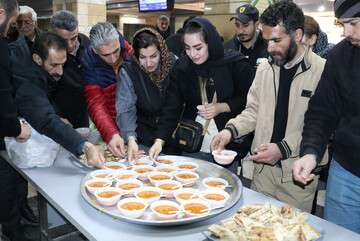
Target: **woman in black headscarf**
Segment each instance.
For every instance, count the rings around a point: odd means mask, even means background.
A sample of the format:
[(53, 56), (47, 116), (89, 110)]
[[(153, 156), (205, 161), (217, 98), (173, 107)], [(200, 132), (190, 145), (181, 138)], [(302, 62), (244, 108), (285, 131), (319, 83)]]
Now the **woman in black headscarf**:
[[(210, 120), (210, 128), (213, 136), (218, 129), (222, 130), (229, 119), (234, 117), (244, 109), (246, 104), (246, 97), (254, 76), (254, 71), (248, 63), (247, 58), (236, 52), (224, 52), (223, 46), (219, 35), (214, 26), (206, 19), (197, 17), (189, 21), (184, 30), (184, 42), (186, 55), (180, 58), (176, 63), (170, 76), (171, 82), (170, 86), (167, 92), (166, 103), (164, 107), (157, 127), (156, 136), (157, 138), (149, 152), (150, 156), (154, 158), (161, 152), (163, 144), (169, 141), (169, 139), (176, 126), (181, 115), (183, 106), (185, 105), (182, 118), (187, 119), (196, 120), (202, 123), (206, 120)], [(210, 140), (203, 144), (201, 153), (195, 156), (208, 160), (212, 159), (209, 148)], [(199, 89), (204, 88), (205, 85), (206, 99)], [(217, 99), (216, 103), (212, 103), (215, 92)], [(236, 150), (244, 153), (248, 150)]]
[(120, 72), (120, 80), (117, 84), (116, 95), (116, 107), (117, 115), (116, 120), (122, 136), (128, 143), (128, 160), (134, 160), (138, 151), (137, 141), (145, 145), (150, 146), (153, 142), (155, 138), (155, 131), (159, 114), (165, 100), (163, 95), (169, 85), (169, 73), (175, 61), (174, 55), (169, 52), (164, 40), (160, 34), (155, 30), (151, 28), (144, 28), (134, 33), (133, 42), (134, 55), (131, 61), (124, 63), (123, 67)]

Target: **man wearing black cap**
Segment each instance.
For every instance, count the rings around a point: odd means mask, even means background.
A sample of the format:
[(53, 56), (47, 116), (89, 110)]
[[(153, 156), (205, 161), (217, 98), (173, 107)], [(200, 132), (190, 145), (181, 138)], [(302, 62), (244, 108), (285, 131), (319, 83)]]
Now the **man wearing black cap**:
[(268, 56), (267, 49), (267, 44), (262, 38), (260, 31), (258, 29), (259, 21), (258, 23), (259, 15), (259, 11), (255, 7), (250, 4), (246, 4), (237, 8), (235, 16), (230, 19), (230, 21), (235, 20), (235, 36), (224, 44), (224, 49), (233, 49), (242, 53), (249, 58), (249, 62), (251, 65), (256, 67), (262, 60), (266, 60)]
[(334, 146), (333, 158), (330, 165), (326, 194), (324, 218), (360, 234), (360, 152), (360, 76), (359, 68), (360, 58), (360, 1), (346, 0), (336, 0), (334, 4), (335, 14), (344, 28), (343, 34), (345, 38), (330, 51), (324, 70), (316, 92), (310, 102), (308, 111), (305, 117), (305, 124), (302, 135), (303, 137), (301, 145), (300, 159), (294, 163), (293, 170), (294, 179), (305, 184), (312, 181), (313, 177), (312, 171), (318, 163), (319, 159), (323, 154), (331, 134), (335, 133), (333, 142)]

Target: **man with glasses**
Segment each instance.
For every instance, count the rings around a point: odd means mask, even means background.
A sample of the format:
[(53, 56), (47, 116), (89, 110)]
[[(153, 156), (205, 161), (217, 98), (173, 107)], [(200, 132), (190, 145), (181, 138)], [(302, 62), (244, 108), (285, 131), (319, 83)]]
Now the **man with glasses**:
[(20, 6), (19, 9), (19, 15), (16, 21), (19, 33), (19, 34), (23, 35), (28, 46), (30, 50), (31, 50), (36, 37), (38, 36), (40, 31), (37, 27), (37, 15), (33, 8), (32, 8), (28, 6)]
[(324, 215), (326, 219), (360, 234), (360, 167), (359, 163), (360, 157), (359, 151), (360, 147), (360, 74), (359, 70), (360, 56), (360, 2), (349, 0), (336, 0), (334, 4), (335, 15), (343, 26), (345, 39), (335, 46), (329, 53), (323, 74), (315, 94), (310, 101), (308, 112), (306, 113), (300, 153), (301, 158), (294, 163), (293, 170), (294, 179), (303, 184), (310, 183), (315, 176), (311, 173), (318, 163), (325, 150), (330, 136), (335, 132), (333, 141), (334, 147), (333, 158), (330, 165), (326, 194)]

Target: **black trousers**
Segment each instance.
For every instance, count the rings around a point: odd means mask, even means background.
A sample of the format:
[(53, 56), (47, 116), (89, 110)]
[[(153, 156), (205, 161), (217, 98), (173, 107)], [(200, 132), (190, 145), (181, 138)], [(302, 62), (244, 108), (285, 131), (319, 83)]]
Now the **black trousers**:
[(17, 229), (20, 224), (20, 206), (22, 202), (26, 201), (27, 189), (27, 183), (25, 179), (13, 168), (8, 163), (4, 158), (0, 156), (0, 222), (2, 225), (3, 232), (12, 230)]

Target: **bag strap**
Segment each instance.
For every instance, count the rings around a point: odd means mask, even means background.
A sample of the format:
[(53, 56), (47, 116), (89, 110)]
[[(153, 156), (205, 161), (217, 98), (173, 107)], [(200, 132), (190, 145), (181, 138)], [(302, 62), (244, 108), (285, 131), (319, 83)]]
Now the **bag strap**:
[[(207, 93), (206, 90), (207, 82), (208, 82), (206, 78), (203, 78), (199, 76), (198, 78), (200, 87), (201, 96), (202, 104), (204, 105), (208, 103)], [(205, 135), (208, 129), (211, 119), (209, 119), (205, 121), (203, 131), (203, 135)], [(213, 105), (215, 103), (217, 103), (217, 94), (215, 90), (215, 92), (212, 101)]]

